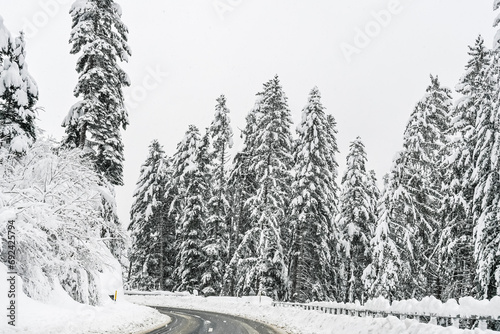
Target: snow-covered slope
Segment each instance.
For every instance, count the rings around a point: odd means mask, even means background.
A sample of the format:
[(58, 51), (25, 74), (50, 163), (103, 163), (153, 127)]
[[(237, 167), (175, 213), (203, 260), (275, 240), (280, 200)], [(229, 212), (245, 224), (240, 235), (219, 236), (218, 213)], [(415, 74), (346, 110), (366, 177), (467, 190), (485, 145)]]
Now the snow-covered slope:
[[(7, 270), (6, 265), (0, 262), (0, 304), (4, 310), (0, 324), (0, 333), (34, 333), (38, 334), (61, 333), (132, 333), (170, 320), (154, 310), (128, 303), (123, 298), (121, 266), (102, 236), (102, 231), (110, 231), (122, 236), (121, 227), (103, 217), (107, 207), (114, 209), (115, 205), (111, 190), (104, 187), (90, 164), (75, 151), (54, 153), (58, 145), (51, 140), (41, 138), (21, 156), (16, 156), (0, 147), (0, 240), (0, 252), (15, 251), (5, 263), (9, 263), (9, 269), (17, 273), (15, 328), (8, 325), (7, 310), (8, 301)], [(118, 291), (118, 298), (116, 304), (109, 296)]]
[[(17, 298), (16, 302), (17, 310), (15, 327), (7, 325), (6, 320), (0, 321), (0, 333), (4, 334), (15, 333), (60, 334), (106, 333), (111, 334), (134, 333), (156, 327), (169, 321), (169, 318), (153, 309), (133, 304), (125, 300), (119, 294), (116, 303), (109, 299), (103, 306), (95, 307), (79, 303), (70, 298), (57, 282), (46, 303), (39, 302), (28, 297), (22, 292), (22, 280), (17, 276)], [(7, 268), (0, 262), (0, 291), (7, 291)], [(1, 305), (7, 305), (7, 295), (2, 292), (0, 299)], [(111, 281), (105, 274), (103, 280)]]

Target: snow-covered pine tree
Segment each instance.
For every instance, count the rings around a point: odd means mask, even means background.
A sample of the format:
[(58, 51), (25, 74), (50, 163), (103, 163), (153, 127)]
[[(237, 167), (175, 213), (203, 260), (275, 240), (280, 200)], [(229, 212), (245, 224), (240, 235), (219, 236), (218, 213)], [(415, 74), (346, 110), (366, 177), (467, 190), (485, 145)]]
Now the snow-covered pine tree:
[(448, 134), (449, 138), (446, 149), (448, 156), (443, 165), (444, 176), (443, 181), (443, 196), (441, 211), (445, 225), (441, 237), (441, 254), (444, 270), (444, 279), (447, 283), (443, 292), (443, 299), (456, 298), (475, 295), (476, 283), (476, 266), (474, 258), (474, 251), (472, 203), (477, 182), (473, 176), (474, 170), (474, 150), (477, 142), (476, 123), (477, 117), (481, 107), (481, 98), (484, 93), (484, 86), (486, 74), (490, 64), (490, 54), (484, 45), (484, 40), (479, 35), (474, 46), (469, 48), (470, 59), (465, 67), (466, 71), (456, 87), (456, 91), (464, 95), (457, 102), (452, 111), (451, 117), (452, 121)]
[[(235, 295), (236, 273), (239, 257), (234, 255), (245, 234), (250, 228), (250, 215), (251, 209), (247, 201), (255, 194), (257, 187), (255, 172), (249, 168), (251, 159), (255, 148), (255, 137), (257, 118), (259, 114), (260, 104), (260, 96), (257, 101), (246, 117), (246, 125), (240, 134), (243, 138), (243, 147), (241, 151), (236, 154), (233, 162), (233, 166), (229, 175), (227, 189), (230, 202), (230, 230), (232, 231), (229, 236), (229, 262), (226, 267), (224, 278), (223, 294), (228, 295)], [(244, 284), (240, 281), (238, 292), (241, 292)]]
[[(192, 162), (196, 160), (198, 155), (206, 157), (209, 155), (208, 147), (207, 143), (203, 144), (209, 138), (205, 135), (201, 140), (198, 128), (190, 125), (184, 137), (177, 145), (176, 152), (169, 161), (169, 166), (166, 180), (165, 193), (164, 195), (168, 204), (166, 213), (169, 224), (173, 224), (175, 232), (172, 248), (171, 247), (174, 264), (174, 271), (167, 278), (168, 282), (172, 285), (174, 290), (182, 284), (182, 276), (178, 269), (180, 265), (180, 259), (179, 252), (184, 238), (182, 229), (181, 220), (184, 213), (184, 208), (186, 204), (187, 190), (188, 185), (185, 181), (185, 174), (189, 173), (193, 168)], [(205, 205), (208, 199), (209, 189), (204, 189), (200, 195)], [(192, 137), (192, 141), (188, 137), (188, 133)], [(200, 252), (203, 245), (199, 244)], [(203, 169), (209, 166), (201, 166)], [(199, 240), (204, 240), (201, 236)], [(207, 174), (203, 173), (204, 177)], [(197, 285), (196, 289), (200, 288)], [(196, 154), (196, 156), (191, 155)]]
[[(327, 124), (328, 122), (327, 132), (325, 138), (328, 142), (326, 146), (329, 150), (329, 154), (331, 161), (330, 171), (332, 174), (334, 179), (336, 180), (338, 176), (338, 170), (339, 166), (336, 159), (336, 156), (339, 152), (337, 141), (337, 136), (338, 132), (337, 127), (337, 123), (333, 115), (329, 114), (327, 116)], [(332, 212), (338, 213), (338, 205), (339, 200), (337, 195), (335, 201), (329, 204), (332, 208)], [(335, 191), (335, 193), (339, 195), (340, 189), (339, 185), (335, 182), (332, 186)], [(336, 231), (336, 233), (339, 233), (335, 220), (336, 219), (332, 219), (332, 231)]]
[(362, 280), (363, 271), (370, 264), (372, 251), (370, 244), (374, 234), (377, 216), (376, 209), (373, 205), (376, 201), (373, 185), (372, 175), (367, 171), (366, 166), (367, 157), (366, 156), (364, 145), (359, 136), (350, 145), (350, 149), (346, 159), (347, 161), (347, 167), (341, 183), (342, 191), (340, 198), (339, 218), (339, 226), (341, 229), (343, 237), (343, 246), (346, 280), (346, 297), (347, 301), (352, 302), (356, 300), (363, 302), (367, 299)]
[[(476, 97), (480, 104), (480, 108), (477, 115), (476, 128), (477, 135), (474, 156), (475, 167), (473, 177), (477, 185), (474, 193), (473, 206), (475, 247), (474, 252), (477, 264), (478, 286), (478, 297), (483, 298), (489, 298), (500, 295), (500, 227), (499, 223), (500, 195), (500, 176), (498, 172), (499, 168), (500, 144), (500, 132), (499, 128), (500, 118), (500, 30), (496, 33), (491, 56), (491, 60), (481, 93)], [(500, 9), (500, 1), (494, 0), (494, 10)], [(497, 16), (493, 26), (498, 27), (500, 20)]]
[(226, 98), (222, 94), (217, 100), (217, 104), (215, 108), (215, 115), (209, 131), (212, 142), (214, 159), (213, 163), (214, 167), (214, 174), (212, 180), (212, 188), (214, 197), (210, 199), (209, 205), (211, 216), (209, 219), (209, 224), (214, 227), (213, 235), (219, 235), (220, 226), (225, 225), (229, 210), (229, 203), (226, 197), (227, 193), (227, 167), (230, 156), (229, 150), (232, 148), (233, 143), (232, 139), (233, 133), (230, 123), (229, 110), (226, 105)]
[(9, 32), (3, 24), (3, 20), (0, 16), (0, 146), (5, 147), (14, 152), (21, 154), (36, 140), (35, 122), (37, 109), (35, 106), (38, 99), (38, 88), (34, 80), (29, 73), (25, 59), (26, 59), (25, 41), (23, 31), (16, 39), (12, 38)]
[(403, 265), (401, 261), (400, 249), (397, 244), (397, 228), (396, 223), (403, 217), (397, 216), (398, 210), (390, 210), (397, 207), (397, 203), (393, 202), (394, 198), (393, 195), (398, 187), (398, 179), (394, 177), (400, 174), (395, 168), (400, 167), (398, 154), (396, 158), (390, 175), (386, 175), (384, 179), (384, 190), (381, 197), (378, 202), (378, 219), (374, 235), (370, 243), (372, 251), (371, 263), (365, 268), (362, 278), (367, 294), (369, 298), (375, 298), (381, 296), (390, 300), (395, 300), (402, 299), (405, 293), (401, 290), (399, 276), (404, 277), (409, 275), (409, 263), (407, 262)]
[(131, 53), (127, 43), (128, 30), (121, 20), (121, 7), (112, 0), (77, 0), (72, 6), (70, 12), (72, 19), (72, 30), (70, 40), (72, 45), (71, 54), (80, 54), (76, 67), (79, 78), (73, 94), (82, 99), (72, 106), (62, 125), (66, 128), (66, 135), (63, 146), (70, 148), (86, 148), (95, 162), (96, 168), (112, 185), (123, 185), (123, 145), (121, 137), (120, 128), (124, 129), (128, 123), (127, 111), (124, 106), (124, 100), (122, 88), (130, 85), (128, 77), (124, 71), (118, 66), (118, 61), (128, 61), (128, 57)]
[(264, 84), (264, 91), (259, 94), (261, 98), (256, 130), (254, 139), (255, 149), (250, 161), (250, 169), (256, 174), (257, 186), (256, 194), (248, 200), (252, 208), (251, 217), (251, 228), (245, 234), (234, 256), (239, 259), (238, 268), (238, 275), (248, 292), (251, 288), (259, 293), (279, 300), (286, 298), (287, 288), (287, 270), (282, 236), (290, 233), (286, 213), (289, 203), (290, 185), (292, 179), (290, 173), (293, 163), (293, 158), (291, 150), (292, 141), (290, 128), (291, 118), (287, 103), (287, 99), (282, 89), (279, 79), (277, 76)]
[(163, 253), (165, 266), (164, 268), (165, 272), (165, 281), (164, 285), (166, 290), (172, 291), (175, 289), (176, 283), (175, 279), (176, 277), (174, 273), (177, 265), (178, 243), (177, 236), (178, 238), (177, 222), (174, 215), (170, 215), (170, 209), (174, 200), (174, 194), (168, 191), (168, 187), (169, 183), (173, 178), (174, 171), (173, 166), (173, 158), (167, 157), (165, 161), (166, 168), (165, 170), (166, 174), (163, 192), (164, 199), (166, 204), (164, 209), (164, 213), (167, 233), (164, 233), (165, 244)]
[(228, 176), (227, 167), (229, 159), (229, 151), (232, 146), (232, 130), (230, 125), (229, 110), (226, 105), (226, 98), (222, 94), (217, 100), (217, 104), (215, 108), (215, 115), (210, 127), (207, 131), (206, 140), (206, 145), (211, 149), (207, 157), (207, 163), (211, 168), (205, 173), (210, 186), (210, 192), (207, 201), (208, 214), (206, 231), (207, 235), (203, 249), (206, 256), (206, 261), (202, 266), (205, 271), (203, 275), (201, 288), (204, 295), (219, 295), (222, 289), (224, 272), (230, 245), (227, 243), (230, 239), (229, 219), (230, 205), (228, 200), (227, 179)]
[[(334, 218), (338, 215), (338, 207), (340, 188), (336, 180), (332, 185), (336, 195), (335, 201), (333, 201), (329, 204), (333, 213), (330, 223), (329, 243), (332, 257), (330, 278), (331, 289), (333, 289), (333, 295), (335, 299), (340, 300), (343, 293), (343, 280), (341, 267), (342, 257), (340, 252), (341, 244), (341, 232), (338, 224), (338, 220)], [(329, 142), (326, 146), (330, 150), (329, 155), (332, 160), (331, 172), (335, 181), (338, 177), (338, 168), (339, 166), (336, 159), (336, 156), (339, 152), (337, 141), (337, 136), (338, 132), (337, 127), (337, 123), (333, 115), (329, 114), (327, 116), (328, 129), (325, 139)]]
[(199, 131), (194, 125), (190, 125), (183, 140), (179, 144), (173, 159), (173, 179), (177, 188), (176, 197), (177, 212), (178, 224), (177, 247), (178, 251), (175, 274), (177, 281), (176, 289), (180, 291), (187, 290), (191, 292), (200, 289), (204, 272), (203, 263), (207, 262), (203, 247), (203, 243), (206, 237), (206, 221), (207, 217), (206, 198), (206, 192), (208, 187), (203, 170), (203, 152), (200, 148), (201, 139)]
[(409, 196), (404, 199), (405, 211), (403, 226), (403, 240), (409, 245), (403, 249), (407, 259), (412, 262), (412, 282), (408, 285), (414, 295), (432, 295), (441, 300), (443, 285), (441, 281), (443, 268), (440, 262), (438, 242), (443, 228), (443, 223), (439, 215), (442, 182), (443, 178), (441, 168), (446, 146), (446, 134), (449, 124), (449, 117), (452, 106), (451, 92), (448, 88), (442, 87), (437, 77), (431, 76), (431, 83), (426, 90), (425, 96), (417, 105), (405, 130), (402, 159), (403, 166), (401, 178), (401, 185)]
[(215, 155), (212, 146), (210, 128), (207, 128), (204, 135), (200, 140), (197, 156), (198, 168), (204, 185), (204, 190), (201, 197), (203, 202), (206, 207), (206, 218), (204, 224), (204, 236), (202, 244), (204, 262), (200, 266), (202, 277), (200, 287), (201, 291), (205, 296), (216, 295), (220, 293), (222, 286), (222, 277), (224, 270), (224, 260), (227, 242), (224, 238), (226, 233), (225, 226), (218, 221), (216, 226), (208, 220), (213, 217), (210, 205), (214, 203), (213, 200), (216, 196), (213, 188), (214, 176), (216, 168), (214, 165)]
[(331, 220), (335, 213), (335, 207), (331, 204), (337, 202), (336, 172), (337, 168), (334, 154), (336, 147), (331, 147), (332, 141), (328, 136), (332, 131), (320, 99), (321, 97), (318, 87), (314, 87), (311, 91), (307, 103), (302, 112), (302, 119), (297, 129), (298, 138), (294, 154), (295, 164), (294, 168), (295, 178), (292, 184), (292, 193), (291, 212), (292, 222), (291, 244), (289, 248), (290, 265), (289, 270), (291, 288), (289, 300), (300, 302), (329, 299), (333, 292), (331, 288), (332, 256), (330, 248), (331, 226)]
[[(403, 298), (408, 298), (433, 295), (440, 300), (442, 288), (441, 278), (442, 268), (439, 260), (438, 243), (442, 228), (442, 222), (439, 215), (442, 175), (441, 171), (443, 152), (446, 140), (445, 136), (451, 104), (451, 93), (449, 89), (441, 87), (437, 77), (431, 77), (431, 82), (423, 99), (417, 103), (408, 123), (404, 134), (403, 149), (395, 160), (389, 178), (389, 186), (386, 190), (382, 200), (385, 206), (378, 224), (388, 225), (385, 229), (395, 236), (388, 238), (395, 242), (399, 249), (400, 257), (399, 280)], [(379, 277), (387, 274), (383, 272), (378, 272)]]
[(130, 257), (130, 271), (129, 284), (133, 287), (138, 287), (142, 290), (148, 290), (159, 287), (165, 290), (166, 273), (171, 272), (167, 267), (172, 267), (172, 263), (165, 256), (168, 252), (167, 248), (171, 245), (168, 241), (175, 234), (175, 230), (167, 224), (167, 199), (164, 195), (168, 166), (164, 151), (158, 141), (154, 140), (150, 145), (148, 156), (140, 171), (140, 175), (134, 195), (134, 201), (131, 208), (131, 220), (128, 228), (131, 233), (132, 241), (132, 247)]

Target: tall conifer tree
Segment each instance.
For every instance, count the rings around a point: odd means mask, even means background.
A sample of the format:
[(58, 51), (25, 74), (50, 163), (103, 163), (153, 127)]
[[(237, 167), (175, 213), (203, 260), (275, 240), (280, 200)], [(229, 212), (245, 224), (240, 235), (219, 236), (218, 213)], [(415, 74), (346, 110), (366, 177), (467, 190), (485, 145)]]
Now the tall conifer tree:
[(366, 267), (370, 264), (372, 251), (370, 244), (374, 234), (377, 216), (374, 205), (376, 201), (373, 181), (372, 176), (366, 169), (366, 162), (367, 160), (364, 145), (359, 137), (351, 143), (349, 153), (347, 157), (347, 168), (342, 180), (342, 193), (340, 198), (339, 223), (343, 236), (343, 249), (346, 256), (345, 260), (347, 301), (352, 302), (356, 300), (363, 302), (366, 300), (366, 296), (362, 280), (362, 274)]
[(320, 100), (320, 92), (316, 86), (310, 93), (308, 101), (302, 112), (302, 120), (297, 129), (298, 137), (294, 155), (295, 165), (294, 169), (295, 177), (292, 187), (292, 201), (291, 205), (292, 221), (290, 253), (290, 266), (289, 270), (291, 287), (290, 296), (291, 300), (302, 302), (314, 300), (328, 300), (333, 292), (331, 287), (332, 257), (330, 248), (331, 220), (335, 212), (335, 208), (332, 204), (337, 202), (336, 175), (337, 165), (333, 154), (336, 150), (328, 136), (331, 132), (329, 123)]
[(127, 44), (127, 38), (128, 30), (121, 20), (121, 7), (112, 0), (78, 0), (72, 6), (70, 12), (72, 19), (72, 30), (70, 40), (72, 54), (80, 54), (76, 68), (79, 75), (78, 82), (74, 90), (74, 96), (82, 99), (72, 106), (62, 125), (66, 128), (66, 136), (63, 145), (70, 148), (86, 148), (95, 162), (97, 170), (113, 185), (123, 185), (123, 145), (121, 137), (120, 128), (125, 129), (128, 123), (128, 116), (124, 106), (123, 87), (130, 85), (128, 77), (118, 64), (119, 61), (128, 61), (131, 52)]
[(290, 129), (291, 119), (286, 97), (277, 76), (264, 84), (264, 91), (260, 94), (260, 108), (256, 126), (254, 141), (255, 148), (248, 167), (255, 172), (257, 183), (256, 194), (248, 200), (252, 207), (251, 218), (251, 228), (246, 233), (235, 255), (236, 259), (240, 259), (240, 279), (244, 282), (244, 287), (276, 299), (282, 299), (286, 297), (287, 289), (287, 271), (286, 262), (282, 241), (283, 230), (288, 229), (286, 213), (288, 208), (291, 179), (290, 171), (293, 159), (291, 149), (292, 142)]
[(166, 159), (163, 149), (156, 139), (150, 145), (147, 159), (141, 168), (140, 175), (134, 195), (135, 200), (131, 208), (131, 221), (128, 229), (131, 233), (133, 244), (130, 259), (130, 274), (129, 281), (132, 286), (138, 286), (144, 289), (165, 288), (166, 272), (165, 254), (167, 253), (167, 234), (174, 234), (173, 229), (168, 230), (165, 213), (167, 205), (164, 194), (167, 171)]
[(217, 100), (215, 115), (207, 134), (211, 141), (210, 163), (212, 170), (208, 176), (210, 184), (210, 197), (207, 204), (208, 208), (207, 230), (208, 234), (204, 249), (207, 257), (207, 261), (204, 266), (205, 270), (203, 278), (203, 291), (205, 295), (210, 294), (220, 294), (222, 287), (225, 263), (229, 261), (227, 257), (229, 250), (232, 230), (229, 226), (230, 206), (228, 198), (228, 188), (227, 184), (228, 172), (229, 151), (232, 146), (232, 130), (230, 125), (229, 110), (226, 105), (226, 98), (222, 94)]
[[(250, 169), (250, 162), (255, 150), (255, 138), (257, 119), (260, 108), (260, 97), (257, 101), (246, 117), (246, 124), (241, 134), (243, 138), (243, 147), (241, 151), (236, 153), (228, 180), (228, 191), (230, 199), (230, 231), (229, 242), (228, 257), (229, 261), (224, 276), (224, 294), (231, 295), (235, 294), (236, 277), (239, 255), (235, 255), (236, 250), (242, 241), (243, 237), (250, 228), (250, 214), (251, 210), (248, 201), (255, 193), (257, 188), (257, 184), (255, 172)], [(240, 281), (239, 287), (246, 286), (244, 282)]]
[(207, 215), (206, 200), (207, 183), (203, 171), (202, 150), (200, 150), (201, 142), (199, 130), (191, 124), (183, 140), (178, 146), (174, 159), (174, 178), (178, 188), (177, 193), (180, 209), (178, 213), (178, 246), (177, 267), (175, 272), (178, 282), (176, 289), (181, 291), (185, 290), (189, 291), (198, 290), (204, 285), (202, 280), (204, 271), (203, 264), (207, 260), (203, 248), (203, 241), (206, 237), (205, 232)]
[(470, 59), (467, 64), (465, 73), (456, 87), (457, 92), (463, 94), (452, 110), (451, 118), (453, 121), (448, 132), (449, 140), (447, 146), (448, 157), (443, 163), (444, 176), (443, 189), (444, 198), (441, 210), (445, 224), (441, 238), (441, 255), (444, 267), (444, 278), (448, 283), (445, 288), (443, 299), (454, 298), (473, 295), (476, 287), (476, 265), (474, 257), (474, 247), (473, 230), (474, 226), (472, 210), (474, 191), (477, 185), (477, 181), (474, 177), (474, 152), (477, 141), (476, 122), (481, 109), (481, 98), (484, 97), (485, 79), (490, 63), (490, 52), (485, 48), (483, 39), (479, 36), (474, 46), (469, 48)]
[(401, 212), (396, 210), (390, 211), (397, 206), (394, 200), (399, 200), (393, 195), (398, 187), (398, 181), (396, 169), (399, 165), (399, 155), (395, 159), (391, 173), (384, 178), (384, 189), (378, 203), (378, 219), (374, 235), (370, 243), (372, 250), (372, 254), (371, 263), (365, 268), (362, 278), (368, 297), (373, 298), (381, 296), (390, 300), (398, 299), (402, 299), (405, 293), (401, 291), (400, 278), (403, 278), (409, 274), (409, 269), (408, 262), (402, 264), (400, 244), (398, 245), (397, 225), (398, 220), (402, 219)]
[[(382, 237), (384, 247), (390, 247), (380, 254), (384, 254), (387, 251), (393, 252), (392, 242), (396, 243), (400, 253), (399, 280), (402, 291), (401, 296), (406, 298), (427, 296), (431, 294), (441, 299), (442, 287), (441, 277), (442, 269), (437, 250), (439, 237), (442, 230), (442, 222), (439, 215), (442, 175), (441, 169), (443, 153), (446, 141), (445, 133), (448, 126), (448, 119), (451, 106), (451, 93), (449, 89), (441, 87), (437, 77), (432, 77), (423, 99), (417, 103), (408, 123), (404, 135), (403, 149), (394, 162), (389, 178), (389, 186), (385, 192), (383, 200), (384, 208), (379, 223), (386, 227), (379, 229), (379, 236), (384, 230), (391, 233), (389, 245)], [(388, 275), (384, 271), (378, 272), (378, 276)], [(399, 257), (394, 253), (393, 259)]]
[[(499, 223), (500, 195), (500, 176), (498, 172), (499, 168), (500, 144), (500, 133), (499, 129), (500, 115), (500, 29), (496, 34), (491, 56), (491, 62), (487, 72), (482, 91), (478, 96), (480, 103), (476, 124), (477, 141), (474, 153), (475, 168), (473, 174), (477, 185), (475, 189), (473, 203), (473, 211), (475, 226), (474, 234), (475, 240), (475, 256), (477, 263), (477, 268), (479, 287), (479, 298), (491, 298), (500, 294), (500, 227)], [(500, 1), (494, 0), (494, 10), (500, 9)], [(497, 17), (493, 26), (498, 27), (500, 21)]]

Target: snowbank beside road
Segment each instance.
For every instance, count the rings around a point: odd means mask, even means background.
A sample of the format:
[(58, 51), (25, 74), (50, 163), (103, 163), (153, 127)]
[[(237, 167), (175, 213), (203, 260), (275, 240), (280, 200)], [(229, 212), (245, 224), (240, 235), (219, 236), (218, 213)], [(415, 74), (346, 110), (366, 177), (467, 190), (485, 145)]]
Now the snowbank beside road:
[[(154, 328), (169, 321), (169, 317), (153, 309), (133, 304), (121, 298), (117, 298), (116, 303), (110, 299), (102, 306), (95, 307), (79, 303), (70, 298), (60, 285), (56, 284), (46, 303), (34, 300), (22, 293), (22, 280), (17, 276), (16, 323), (16, 328), (7, 324), (6, 311), (2, 315), (2, 320), (0, 324), (0, 333), (5, 334), (26, 333), (49, 334), (85, 334), (89, 333), (110, 334), (136, 333), (148, 329)], [(0, 299), (1, 305), (7, 305), (7, 268), (0, 262), (0, 291), (2, 291)]]
[(352, 310), (365, 310), (383, 312), (390, 312), (408, 314), (433, 315), (447, 317), (462, 316), (460, 317), (480, 316), (496, 318), (500, 318), (500, 296), (496, 296), (489, 300), (478, 300), (471, 297), (467, 297), (459, 298), (458, 302), (452, 299), (444, 303), (432, 296), (418, 300), (414, 299), (398, 301), (394, 301), (391, 306), (389, 301), (382, 297), (367, 301), (363, 306), (358, 303), (319, 302), (310, 303), (311, 305), (335, 308), (340, 308)]
[(291, 333), (312, 334), (354, 334), (358, 333), (387, 334), (415, 334), (419, 333), (434, 334), (472, 334), (499, 333), (489, 330), (483, 331), (478, 329), (472, 330), (465, 330), (449, 327), (441, 327), (436, 325), (424, 324), (412, 319), (400, 320), (392, 316), (385, 318), (375, 318), (369, 317), (363, 318), (344, 315), (335, 315), (327, 314), (317, 311), (310, 311), (294, 308), (273, 307), (269, 298), (263, 298), (260, 304), (258, 297), (235, 298), (231, 297), (211, 297), (207, 298), (192, 296), (174, 296), (165, 294), (163, 295), (128, 295), (124, 297), (129, 301), (144, 305), (174, 307), (202, 310), (236, 315), (270, 324), (281, 328)]

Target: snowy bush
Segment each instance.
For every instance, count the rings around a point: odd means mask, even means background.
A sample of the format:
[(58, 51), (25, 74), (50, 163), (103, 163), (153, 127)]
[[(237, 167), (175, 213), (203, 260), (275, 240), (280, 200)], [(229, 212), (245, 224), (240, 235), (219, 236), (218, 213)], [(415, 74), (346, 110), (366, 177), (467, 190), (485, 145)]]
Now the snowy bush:
[[(55, 152), (53, 143), (47, 140), (40, 140), (27, 150), (25, 155), (21, 157), (11, 154), (5, 149), (0, 149), (0, 214), (10, 212), (8, 219), (0, 219), (0, 235), (5, 246), (7, 221), (15, 216), (14, 223), (16, 233), (17, 271), (22, 279), (24, 292), (33, 299), (46, 300), (57, 280), (73, 299), (79, 302), (95, 305), (100, 303), (101, 298), (99, 276), (106, 266), (112, 266), (113, 259), (101, 236), (102, 230), (116, 230), (116, 226), (102, 218), (103, 203), (113, 198), (106, 187), (100, 186), (102, 182), (89, 163), (81, 158), (78, 151), (68, 151)], [(7, 258), (2, 252), (2, 262)], [(106, 204), (114, 207), (114, 202)]]

